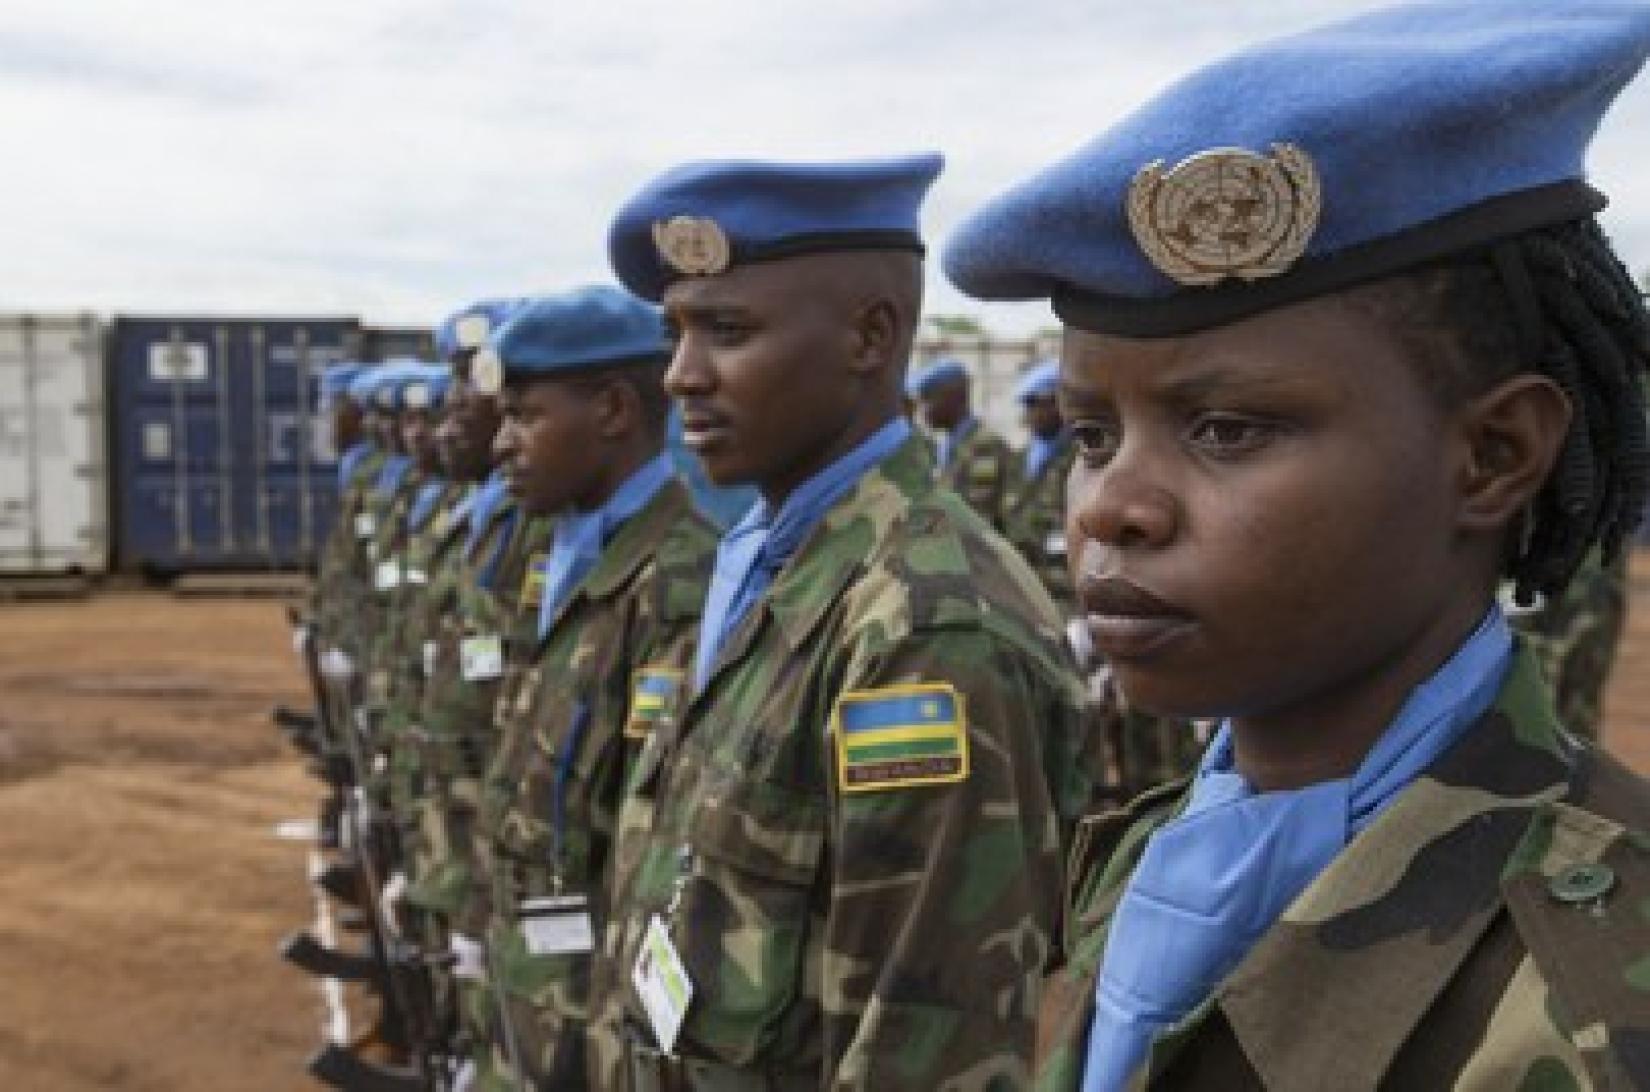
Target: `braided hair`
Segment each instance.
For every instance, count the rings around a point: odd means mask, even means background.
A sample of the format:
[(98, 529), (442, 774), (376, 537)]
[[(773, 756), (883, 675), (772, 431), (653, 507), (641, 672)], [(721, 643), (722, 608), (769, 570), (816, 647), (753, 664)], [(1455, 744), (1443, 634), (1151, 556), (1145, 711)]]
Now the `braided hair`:
[(1643, 298), (1595, 220), (1588, 219), (1527, 232), (1472, 256), (1460, 256), (1353, 292), (1384, 314), (1421, 360), (1423, 380), (1449, 409), (1522, 371), (1546, 374), (1564, 391), (1572, 406), (1572, 418), (1553, 471), (1531, 505), (1503, 560), (1503, 573), (1513, 581), (1519, 602), (1559, 594), (1596, 544), (1608, 562), (1639, 523), (1650, 491), (1650, 428), (1646, 416), (1644, 378), (1650, 371), (1650, 318)]

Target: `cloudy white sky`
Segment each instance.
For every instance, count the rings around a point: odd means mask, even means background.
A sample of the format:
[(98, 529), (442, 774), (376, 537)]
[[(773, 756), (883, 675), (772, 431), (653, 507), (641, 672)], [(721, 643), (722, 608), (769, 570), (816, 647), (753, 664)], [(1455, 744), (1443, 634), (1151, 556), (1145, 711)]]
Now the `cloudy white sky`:
[[(969, 209), (1037, 166), (1073, 148), (1179, 73), (1243, 43), (1370, 5), (1352, 0), (1147, 0), (604, 0), (285, 0), (258, 4), (179, 0), (7, 0), (0, 10), (0, 309), (361, 314), (374, 323), (424, 323), (475, 295), (528, 292), (606, 277), (604, 230), (614, 206), (654, 172), (684, 158), (736, 155), (818, 158), (941, 148), (950, 161), (927, 206), (928, 233), (939, 240)], [(1593, 176), (1616, 200), (1606, 220), (1636, 270), (1650, 265), (1650, 77), (1626, 92), (1594, 146)], [(929, 310), (972, 313), (1004, 332), (1046, 323), (1044, 306), (984, 306), (965, 300), (935, 277)]]

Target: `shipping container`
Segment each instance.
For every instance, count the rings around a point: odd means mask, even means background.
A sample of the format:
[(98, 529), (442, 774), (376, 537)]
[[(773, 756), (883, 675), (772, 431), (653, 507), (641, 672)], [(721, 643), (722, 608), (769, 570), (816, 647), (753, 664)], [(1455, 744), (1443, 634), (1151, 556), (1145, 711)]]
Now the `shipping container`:
[(102, 572), (108, 566), (107, 477), (100, 327), (94, 315), (0, 314), (0, 573), (9, 576)]
[(336, 504), (335, 458), (326, 419), (314, 411), (319, 374), (359, 343), (359, 323), (351, 318), (259, 319), (120, 317), (108, 329), (110, 410), (115, 458), (115, 552), (121, 567), (162, 573), (211, 569), (292, 568), (309, 564), (330, 525)]
[(363, 326), (350, 349), (350, 359), (373, 363), (399, 358), (433, 359), (433, 330), (423, 327), (369, 327)]

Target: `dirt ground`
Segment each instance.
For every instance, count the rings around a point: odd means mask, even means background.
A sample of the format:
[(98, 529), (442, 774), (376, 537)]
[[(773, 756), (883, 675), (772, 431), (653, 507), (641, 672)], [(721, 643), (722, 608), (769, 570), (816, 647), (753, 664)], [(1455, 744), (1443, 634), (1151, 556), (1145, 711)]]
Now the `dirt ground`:
[[(274, 702), (304, 703), (304, 689), (279, 604), (268, 600), (184, 600), (157, 593), (105, 593), (77, 603), (0, 605), (0, 1091), (77, 1092), (96, 1089), (236, 1092), (309, 1088), (301, 1065), (320, 1039), (323, 1002), (310, 980), (276, 960), (275, 944), (314, 913), (305, 890), (306, 848), (273, 836), (277, 821), (313, 818), (317, 789), (268, 725)], [(1650, 554), (1636, 560), (1633, 616), (1606, 707), (1608, 745), (1650, 776)]]

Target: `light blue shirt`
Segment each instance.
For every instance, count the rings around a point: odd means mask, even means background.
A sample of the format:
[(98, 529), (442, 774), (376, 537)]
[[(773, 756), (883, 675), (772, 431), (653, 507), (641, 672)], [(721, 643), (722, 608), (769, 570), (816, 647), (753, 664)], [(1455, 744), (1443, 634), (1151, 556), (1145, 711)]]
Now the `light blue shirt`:
[(1122, 1087), (1145, 1058), (1153, 1040), (1204, 1001), (1302, 891), (1417, 778), (1489, 708), (1501, 686), (1511, 659), (1511, 632), (1498, 607), (1492, 607), (1475, 631), (1435, 674), (1416, 689), (1351, 777), (1285, 791), (1257, 793), (1234, 767), (1230, 725), (1223, 723), (1201, 762), (1184, 813), (1153, 833), (1115, 911), (1096, 988), (1096, 1010), (1089, 1037), (1083, 1092), (1111, 1092)]
[(941, 469), (949, 468), (956, 451), (972, 432), (979, 427), (979, 420), (971, 415), (960, 421), (954, 429), (944, 431), (939, 434), (936, 450), (937, 466)]
[(1027, 480), (1036, 479), (1043, 470), (1060, 452), (1065, 437), (1063, 432), (1057, 432), (1053, 437), (1045, 438), (1036, 434), (1032, 435), (1025, 451), (1024, 473)]
[(393, 493), (399, 486), (402, 480), (412, 467), (412, 459), (405, 455), (392, 455), (387, 457), (380, 471), (374, 489), (381, 494)]
[(409, 523), (414, 528), (422, 527), (433, 511), (437, 503), (446, 489), (448, 483), (442, 478), (433, 478), (420, 486), (409, 514)]
[(353, 445), (344, 452), (339, 458), (337, 466), (339, 487), (341, 491), (347, 484), (362, 460), (372, 452), (373, 448), (370, 443), (363, 441)]
[(496, 511), (506, 498), (508, 491), (508, 484), (501, 469), (496, 469), (467, 499), (463, 506), (465, 516), (468, 520), (468, 530), (465, 551), (467, 555), (472, 554)]
[(871, 469), (894, 453), (910, 435), (910, 427), (903, 418), (892, 419), (860, 444), (792, 491), (775, 514), (765, 500), (760, 500), (721, 540), (702, 618), (695, 667), (695, 688), (704, 687), (723, 642), (826, 513)]
[(544, 564), (544, 588), (540, 603), (537, 634), (541, 640), (549, 631), (556, 615), (578, 584), (598, 563), (605, 547), (620, 527), (644, 508), (674, 477), (672, 462), (668, 454), (660, 453), (627, 478), (599, 508), (587, 513), (569, 512), (559, 518), (555, 526), (551, 551)]

